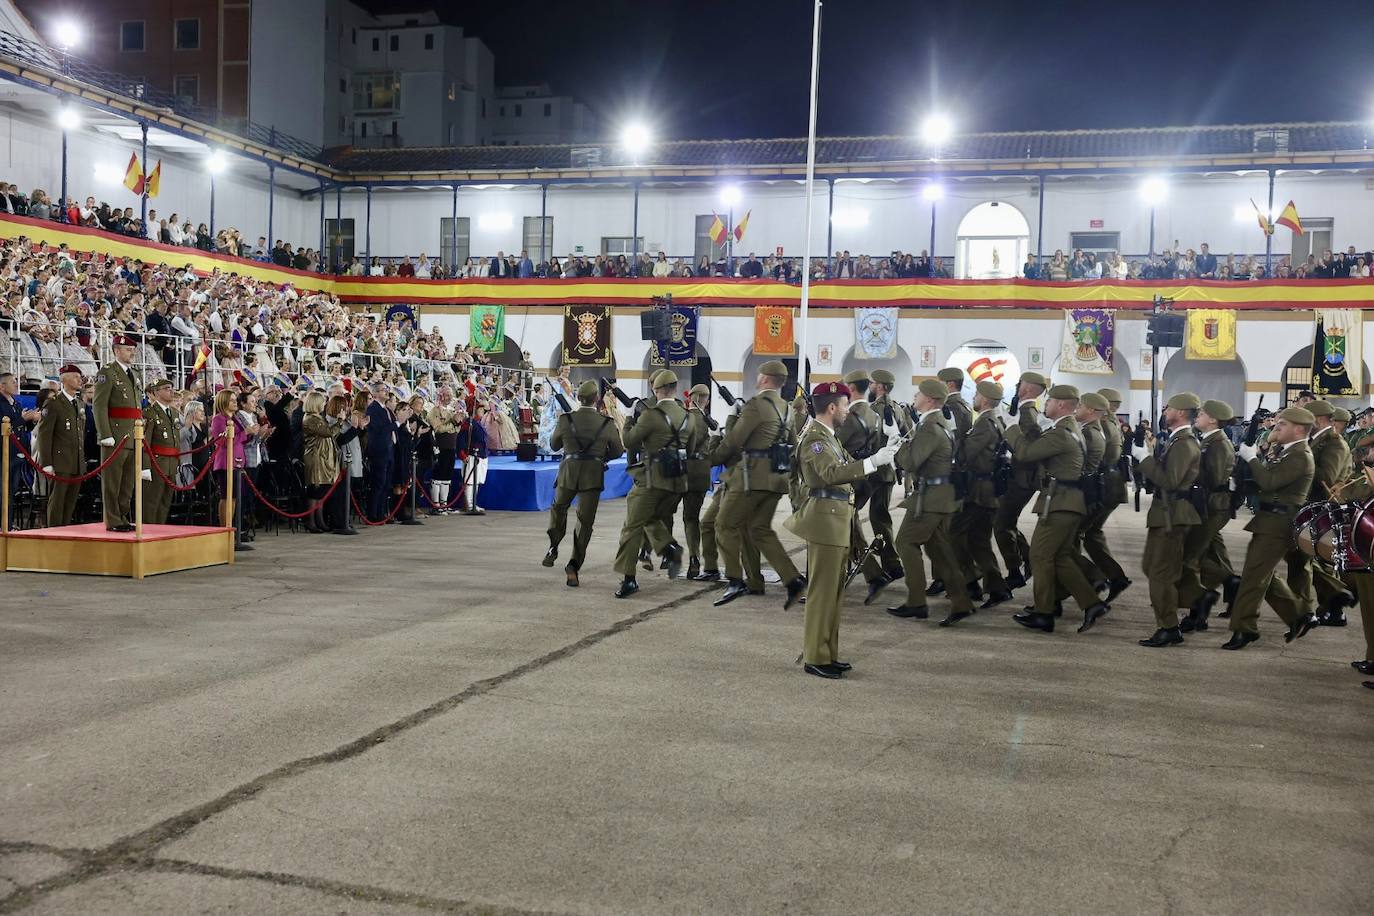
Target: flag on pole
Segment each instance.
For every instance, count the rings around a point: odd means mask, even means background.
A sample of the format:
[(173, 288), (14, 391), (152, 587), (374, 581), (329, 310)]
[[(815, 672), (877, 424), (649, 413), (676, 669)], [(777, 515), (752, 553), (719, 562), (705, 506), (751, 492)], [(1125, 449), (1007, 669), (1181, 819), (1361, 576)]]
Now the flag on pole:
[(157, 196), (160, 188), (160, 177), (161, 161), (159, 159), (153, 171), (148, 175), (146, 183), (146, 190), (148, 198), (153, 198)]
[(1284, 225), (1291, 229), (1295, 235), (1303, 235), (1304, 231), (1297, 211), (1294, 203), (1291, 199), (1285, 207), (1275, 222), (1280, 225)]
[(727, 230), (725, 224), (718, 215), (713, 213), (714, 219), (708, 230), (708, 235), (717, 247), (723, 246), (727, 236)]
[(505, 345), (504, 324), (504, 305), (473, 305), (470, 314), (470, 344), (486, 352), (502, 351)]
[(787, 306), (755, 306), (755, 329), (753, 353), (757, 355), (778, 355), (791, 357), (795, 354), (796, 346), (794, 335), (792, 309)]
[(1187, 314), (1187, 326), (1185, 360), (1234, 360), (1236, 356), (1236, 311), (1229, 309), (1188, 309)]
[(752, 211), (750, 209), (734, 228), (733, 232), (736, 243), (741, 242), (747, 228), (750, 216)]
[(1267, 235), (1272, 235), (1274, 231), (1274, 224), (1268, 218), (1251, 199), (1250, 201), (1256, 213), (1261, 230)]
[(1319, 396), (1363, 397), (1362, 312), (1357, 309), (1317, 309), (1316, 313), (1312, 363), (1312, 391)]
[(144, 188), (144, 176), (136, 153), (131, 153), (123, 184), (136, 195), (142, 195)]
[(1064, 331), (1060, 362), (1061, 371), (1069, 373), (1096, 374), (1112, 374), (1114, 347), (1114, 310), (1102, 309), (1071, 309), (1064, 313)]

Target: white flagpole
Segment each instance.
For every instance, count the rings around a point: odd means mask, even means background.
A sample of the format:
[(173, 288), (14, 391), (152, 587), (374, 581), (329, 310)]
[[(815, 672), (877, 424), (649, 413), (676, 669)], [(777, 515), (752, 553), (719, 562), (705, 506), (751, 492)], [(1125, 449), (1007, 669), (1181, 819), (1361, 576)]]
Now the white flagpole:
[(809, 104), (809, 125), (807, 141), (807, 157), (805, 187), (806, 202), (801, 289), (800, 324), (800, 348), (798, 366), (798, 383), (804, 387), (809, 380), (806, 370), (808, 355), (808, 322), (811, 262), (816, 132), (818, 93), (818, 75), (821, 10), (821, 0), (816, 0), (814, 7), (813, 30), (813, 40)]

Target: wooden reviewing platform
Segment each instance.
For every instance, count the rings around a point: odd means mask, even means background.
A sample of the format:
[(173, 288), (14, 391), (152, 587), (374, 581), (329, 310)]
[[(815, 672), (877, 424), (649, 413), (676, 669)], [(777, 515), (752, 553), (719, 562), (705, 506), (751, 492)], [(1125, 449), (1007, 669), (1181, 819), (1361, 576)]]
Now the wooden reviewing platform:
[(9, 532), (2, 555), (5, 570), (128, 577), (135, 578), (228, 563), (233, 552), (233, 530), (228, 528), (170, 525), (144, 525), (141, 540), (133, 532), (123, 533), (107, 531), (103, 523), (88, 524)]

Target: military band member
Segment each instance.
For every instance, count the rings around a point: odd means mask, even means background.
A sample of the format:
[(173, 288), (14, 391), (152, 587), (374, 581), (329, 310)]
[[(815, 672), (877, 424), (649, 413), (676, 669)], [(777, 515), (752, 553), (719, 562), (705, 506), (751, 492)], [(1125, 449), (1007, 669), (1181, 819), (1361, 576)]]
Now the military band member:
[(1201, 463), (1201, 449), (1192, 427), (1201, 403), (1196, 394), (1185, 392), (1170, 397), (1164, 412), (1164, 422), (1168, 430), (1168, 438), (1156, 450), (1154, 436), (1147, 434), (1145, 445), (1133, 446), (1133, 456), (1138, 461), (1141, 474), (1153, 485), (1154, 494), (1147, 518), (1147, 536), (1141, 568), (1148, 580), (1151, 602), (1157, 629), (1150, 637), (1139, 641), (1140, 645), (1153, 648), (1182, 644), (1184, 640), (1179, 630), (1178, 611), (1180, 604), (1178, 582), (1183, 572), (1185, 543), (1191, 532), (1202, 521), (1190, 499), (1190, 491), (1198, 476)]
[(1234, 416), (1230, 406), (1218, 399), (1204, 401), (1194, 426), (1202, 447), (1198, 482), (1206, 494), (1206, 511), (1200, 524), (1190, 531), (1184, 546), (1184, 569), (1178, 585), (1180, 607), (1190, 607), (1189, 616), (1179, 623), (1182, 633), (1208, 630), (1208, 616), (1222, 594), (1216, 588), (1234, 574), (1221, 532), (1232, 516), (1231, 501), (1231, 480), (1234, 469), (1235, 451), (1223, 428)]
[(986, 609), (1011, 599), (1012, 594), (1001, 572), (993, 546), (993, 520), (998, 506), (995, 479), (999, 450), (1003, 447), (1004, 415), (999, 409), (1004, 393), (1002, 386), (990, 380), (985, 380), (977, 384), (973, 407), (978, 412), (964, 441), (962, 449), (969, 478), (969, 492), (960, 514), (965, 520), (968, 561), (974, 574), (981, 577), (987, 596), (980, 607)]
[[(897, 479), (895, 468), (884, 465), (870, 481), (869, 513), (870, 523), (875, 538), (881, 536), (882, 540), (877, 551), (884, 575), (891, 581), (903, 578), (904, 574), (900, 560), (894, 546), (894, 529), (891, 514), (891, 498)], [(903, 406), (891, 400), (896, 380), (890, 370), (876, 369), (871, 372), (870, 394), (873, 413), (885, 427), (887, 423), (887, 414), (890, 408), (899, 433), (904, 435), (909, 424)], [(880, 448), (888, 443), (888, 437), (881, 425), (874, 448)]]
[[(1351, 667), (1363, 675), (1374, 675), (1374, 572), (1355, 572), (1348, 575), (1356, 591), (1364, 633), (1365, 647), (1363, 658), (1351, 662)], [(1342, 499), (1365, 504), (1374, 498), (1374, 458), (1370, 464), (1362, 464), (1359, 473), (1344, 488), (1341, 494)], [(1372, 682), (1367, 681), (1363, 684), (1368, 687)]]
[(1133, 583), (1109, 549), (1104, 531), (1106, 521), (1114, 511), (1128, 500), (1126, 476), (1120, 465), (1124, 450), (1122, 433), (1117, 417), (1122, 401), (1122, 395), (1115, 389), (1105, 388), (1096, 392), (1107, 401), (1108, 409), (1099, 424), (1105, 440), (1105, 450), (1103, 455), (1104, 479), (1104, 501), (1096, 511), (1090, 513), (1083, 530), (1083, 551), (1094, 566), (1088, 580), (1094, 584), (1104, 580), (1109, 585), (1105, 601), (1109, 603)]
[[(1309, 442), (1315, 466), (1314, 477), (1307, 502), (1328, 501), (1338, 486), (1350, 478), (1353, 464), (1349, 446), (1331, 425), (1336, 407), (1326, 400), (1315, 400), (1306, 405), (1306, 409), (1313, 414), (1315, 421)], [(1319, 620), (1344, 620), (1344, 607), (1354, 607), (1355, 599), (1328, 566), (1295, 549), (1288, 558), (1288, 584), (1305, 605), (1307, 611), (1316, 611), (1320, 605)]]
[(131, 366), (136, 344), (132, 337), (119, 334), (114, 337), (112, 347), (114, 359), (100, 370), (96, 379), (93, 412), (103, 463), (113, 455), (116, 445), (120, 445), (119, 453), (105, 468), (100, 477), (105, 526), (109, 531), (130, 532), (135, 528), (130, 518), (131, 502), (136, 481), (133, 436), (135, 423), (143, 418), (140, 402), (142, 386)]
[(807, 542), (809, 575), (805, 613), (803, 660), (805, 673), (834, 680), (853, 667), (838, 658), (838, 629), (854, 508), (851, 485), (892, 461), (898, 446), (894, 443), (863, 459), (853, 459), (836, 439), (835, 429), (844, 423), (849, 401), (849, 389), (839, 382), (817, 384), (812, 393), (816, 421), (805, 428), (798, 449), (797, 458), (806, 498), (783, 526)]
[[(906, 604), (888, 608), (888, 613), (896, 617), (925, 619), (928, 615), (922, 546), (931, 556), (932, 575), (963, 584), (964, 577), (959, 560), (955, 557), (949, 534), (950, 520), (960, 507), (952, 479), (954, 448), (954, 435), (942, 413), (948, 391), (941, 381), (927, 379), (920, 383), (915, 399), (915, 407), (919, 418), (910, 440), (897, 453), (897, 461), (911, 478), (916, 492), (901, 504), (907, 511), (897, 535), (896, 545), (905, 573), (907, 595)], [(966, 589), (958, 587), (947, 590), (952, 610), (941, 622), (940, 626), (950, 626), (973, 613), (972, 603)]]
[[(710, 416), (710, 388), (703, 384), (699, 384), (690, 389), (691, 405), (688, 412), (701, 444), (701, 449), (688, 455), (688, 488), (682, 502), (683, 525), (689, 554), (688, 579), (698, 579), (701, 571), (701, 557), (705, 549), (703, 542), (704, 538), (715, 539), (714, 526), (704, 531), (701, 525), (702, 507), (711, 488), (712, 465), (708, 457), (720, 435), (717, 429), (718, 425)], [(716, 555), (715, 545), (711, 542), (711, 556)]]
[[(84, 447), (86, 420), (82, 392), (82, 377), (80, 369), (71, 363), (60, 369), (61, 389), (45, 403), (35, 432), (39, 453), (46, 463), (43, 469), (47, 474), (71, 478), (85, 473), (86, 457)], [(70, 525), (82, 484), (52, 481), (47, 504), (47, 527)]]
[[(869, 373), (861, 369), (849, 373), (845, 378), (849, 399), (847, 411), (835, 428), (835, 436), (848, 455), (857, 461), (876, 453), (883, 419), (876, 414), (866, 399), (871, 380)], [(869, 542), (862, 529), (861, 512), (869, 504), (873, 490), (872, 483), (864, 476), (851, 482), (854, 497), (850, 541), (851, 562), (856, 562), (868, 552)], [(881, 590), (893, 580), (886, 575), (875, 550), (864, 563), (862, 574), (868, 586), (868, 593), (864, 603), (871, 603)]]
[(773, 528), (773, 518), (781, 496), (789, 491), (791, 479), (790, 461), (786, 470), (776, 469), (774, 455), (793, 444), (787, 424), (792, 408), (778, 394), (788, 375), (784, 363), (772, 359), (761, 366), (757, 380), (758, 393), (747, 402), (709, 457), (710, 464), (729, 464), (726, 479), (728, 487), (715, 522), (718, 548), (724, 555), (728, 587), (714, 603), (717, 607), (749, 592), (740, 558), (748, 540), (753, 542), (786, 585), (785, 609), (803, 593), (806, 581), (788, 555)]
[(576, 391), (579, 406), (571, 412), (560, 415), (550, 439), (551, 449), (564, 451), (557, 476), (548, 532), (550, 544), (541, 564), (551, 568), (558, 556), (558, 549), (566, 532), (568, 509), (576, 498), (577, 516), (572, 555), (565, 567), (566, 584), (571, 588), (580, 585), (579, 574), (593, 530), (604, 481), (605, 464), (623, 454), (620, 434), (611, 418), (597, 410), (596, 404), (600, 391), (596, 381), (587, 380)]
[(1236, 453), (1247, 465), (1259, 493), (1256, 511), (1246, 530), (1252, 533), (1230, 618), (1231, 637), (1222, 649), (1239, 650), (1259, 639), (1258, 623), (1260, 601), (1265, 600), (1289, 627), (1284, 640), (1289, 642), (1306, 634), (1317, 622), (1285, 582), (1275, 574), (1279, 562), (1295, 548), (1293, 520), (1308, 497), (1315, 468), (1307, 437), (1314, 423), (1314, 415), (1305, 408), (1289, 407), (1279, 413), (1267, 441), (1272, 449), (1268, 457), (1260, 458), (1258, 446), (1241, 444)]
[[(144, 427), (144, 441), (150, 456), (144, 456), (169, 480), (175, 481), (179, 465), (180, 421), (173, 406), (174, 390), (170, 380), (160, 379), (150, 384), (147, 390), (151, 402), (143, 409)], [(143, 512), (145, 524), (165, 524), (168, 518), (174, 490), (150, 467), (142, 470)]]
[[(1056, 385), (1048, 391), (1044, 414), (1051, 426), (1043, 432), (1033, 416), (1028, 424), (1024, 410), (1018, 423), (1005, 431), (1016, 462), (1023, 466), (1038, 467), (1041, 475), (1038, 486), (1041, 492), (1034, 510), (1039, 517), (1029, 546), (1030, 564), (1034, 582), (1034, 604), (1012, 618), (1027, 628), (1053, 632), (1060, 605), (1056, 592), (1061, 586), (1075, 599), (1085, 615), (1079, 633), (1088, 629), (1108, 610), (1073, 559), (1074, 538), (1087, 511), (1081, 487), (1085, 447), (1082, 434), (1073, 415), (1078, 406), (1079, 392), (1074, 386)], [(1005, 511), (1007, 504), (1003, 502), (998, 511)]]
[[(1011, 473), (1006, 492), (998, 499), (998, 509), (994, 519), (994, 535), (1006, 569), (1008, 586), (1013, 590), (1024, 586), (1032, 573), (1030, 561), (1030, 547), (1019, 528), (1019, 516), (1035, 494), (1040, 474), (1034, 462), (1021, 459), (1016, 453), (1013, 445)], [(1047, 383), (1043, 376), (1034, 372), (1024, 372), (1018, 382), (1017, 395), (1018, 410), (1013, 414), (1008, 410), (1005, 422), (1009, 433), (1014, 424), (1026, 433), (1039, 432), (1039, 412), (1035, 402), (1045, 391)]]

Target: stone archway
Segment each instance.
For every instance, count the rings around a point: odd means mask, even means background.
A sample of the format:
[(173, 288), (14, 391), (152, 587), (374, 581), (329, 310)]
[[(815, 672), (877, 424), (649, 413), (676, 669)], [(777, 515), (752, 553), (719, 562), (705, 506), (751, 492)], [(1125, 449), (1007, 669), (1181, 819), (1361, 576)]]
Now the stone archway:
[(988, 201), (973, 207), (960, 220), (956, 234), (955, 276), (964, 279), (989, 279), (1018, 277), (1029, 248), (1030, 232), (1028, 220), (1017, 207), (1005, 201)]
[(1202, 400), (1215, 399), (1227, 403), (1237, 415), (1245, 414), (1245, 397), (1247, 374), (1244, 364), (1239, 358), (1232, 360), (1187, 360), (1183, 350), (1179, 350), (1169, 359), (1160, 378), (1160, 401), (1161, 405), (1173, 394), (1186, 391), (1196, 393)]
[[(588, 366), (584, 367), (576, 366), (571, 367), (569, 375), (574, 388), (583, 381), (588, 380), (599, 381), (601, 377), (613, 378), (616, 374), (616, 365), (613, 353), (610, 366)], [(556, 375), (562, 366), (562, 342), (555, 346), (549, 359), (550, 373)], [(632, 392), (625, 392), (634, 396)], [(620, 387), (625, 390), (624, 386)]]
[(899, 344), (894, 357), (887, 359), (874, 359), (860, 358), (855, 347), (851, 347), (842, 357), (840, 372), (841, 378), (853, 371), (861, 369), (871, 372), (875, 369), (885, 369), (891, 372), (896, 380), (894, 395), (897, 399), (909, 399), (911, 390), (911, 382), (913, 370), (911, 358)]
[[(1286, 363), (1282, 375), (1280, 385), (1281, 407), (1292, 405), (1300, 391), (1311, 388), (1312, 376), (1312, 346), (1309, 345), (1295, 352)], [(1343, 398), (1328, 398), (1333, 404), (1350, 409), (1361, 409), (1368, 405), (1368, 400), (1364, 393), (1368, 388), (1371, 378), (1368, 362), (1361, 362), (1362, 376), (1359, 384), (1361, 392), (1358, 396)]]
[(971, 405), (977, 382), (987, 378), (1002, 385), (1004, 389), (1004, 397), (1010, 397), (1022, 371), (1019, 361), (1013, 352), (999, 341), (980, 338), (967, 341), (954, 350), (946, 361), (946, 368), (955, 367), (964, 371), (965, 380), (961, 392), (965, 401)]

